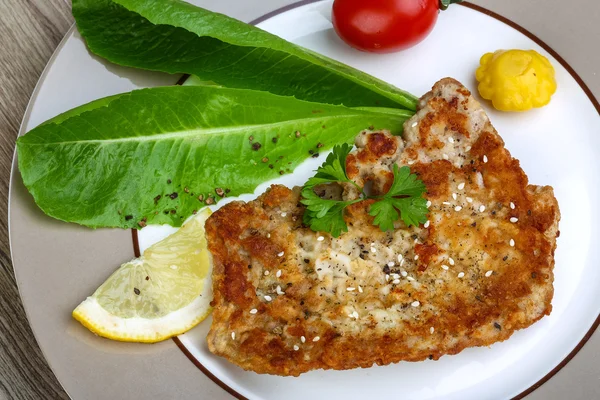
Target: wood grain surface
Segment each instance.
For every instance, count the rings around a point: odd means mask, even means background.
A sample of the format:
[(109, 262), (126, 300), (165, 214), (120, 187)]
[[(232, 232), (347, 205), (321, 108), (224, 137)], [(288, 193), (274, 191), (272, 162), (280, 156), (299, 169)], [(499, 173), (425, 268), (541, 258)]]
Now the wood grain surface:
[(30, 96), (43, 69), (54, 50), (72, 23), (69, 4), (63, 0), (42, 0), (38, 1), (20, 0), (0, 0), (0, 398), (15, 399), (69, 399), (51, 371), (33, 337), (20, 300), (10, 260), (7, 215), (9, 180), (16, 136)]
[[(21, 120), (34, 87), (48, 59), (72, 23), (69, 0), (0, 0), (0, 286), (0, 399), (69, 399), (52, 373), (36, 343), (25, 316), (18, 293), (10, 259), (7, 214), (9, 181), (15, 141)], [(593, 51), (587, 55), (580, 55), (581, 49), (571, 44), (600, 32), (597, 22), (600, 17), (600, 3), (595, 0), (577, 0), (572, 3), (555, 0), (502, 0), (481, 0), (476, 2), (501, 13), (506, 10), (519, 8), (523, 12), (513, 13), (516, 22), (521, 23), (552, 45), (580, 73), (597, 97), (600, 95), (600, 72), (596, 66), (600, 65), (600, 53)], [(600, 368), (597, 359), (600, 355), (600, 336), (598, 332), (579, 355), (554, 378), (528, 397), (532, 399), (592, 399), (600, 395)], [(546, 6), (559, 7), (562, 11), (554, 10), (564, 23), (560, 28), (552, 29), (538, 9)], [(243, 8), (247, 0), (238, 0)], [(221, 2), (215, 1), (217, 10)]]

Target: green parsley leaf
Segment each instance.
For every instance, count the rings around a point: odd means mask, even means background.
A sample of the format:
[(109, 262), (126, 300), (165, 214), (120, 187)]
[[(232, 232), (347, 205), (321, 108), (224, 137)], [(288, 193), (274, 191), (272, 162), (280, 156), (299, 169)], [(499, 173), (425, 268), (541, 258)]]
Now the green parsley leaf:
[(300, 202), (308, 207), (304, 214), (303, 221), (308, 226), (314, 231), (330, 232), (333, 237), (339, 237), (341, 233), (349, 231), (343, 217), (344, 209), (349, 205), (363, 200), (359, 199), (350, 201), (340, 201), (320, 198), (314, 191), (313, 187), (304, 187), (302, 191), (303, 198)]
[(350, 152), (352, 147), (349, 144), (345, 143), (343, 144), (334, 146), (332, 153), (329, 154), (325, 162), (318, 168), (315, 176), (309, 179), (305, 185), (305, 187), (314, 187), (318, 185), (337, 182), (351, 182), (346, 173), (346, 157)]
[(406, 166), (400, 168), (395, 164), (393, 168), (394, 180), (387, 194), (379, 198), (379, 201), (371, 205), (369, 214), (375, 217), (374, 224), (380, 227), (383, 232), (394, 229), (394, 223), (400, 216), (407, 226), (423, 224), (427, 219), (428, 208), (426, 206), (426, 201), (422, 196), (426, 189), (424, 183), (414, 174), (410, 174), (410, 168)]
[(394, 179), (389, 191), (384, 196), (372, 196), (349, 201), (326, 199), (319, 197), (314, 190), (317, 185), (348, 182), (358, 186), (347, 176), (345, 166), (347, 156), (352, 148), (347, 144), (335, 147), (324, 163), (317, 171), (316, 175), (307, 182), (302, 191), (302, 198), (301, 203), (307, 207), (302, 221), (314, 231), (329, 232), (332, 236), (337, 237), (349, 230), (343, 216), (345, 208), (352, 204), (362, 201), (366, 198), (377, 200), (371, 205), (369, 214), (375, 217), (373, 223), (383, 231), (394, 230), (394, 222), (401, 218), (407, 226), (423, 224), (427, 219), (428, 210), (424, 196), (426, 189), (424, 183), (414, 174), (410, 174), (410, 168), (405, 166), (401, 168), (395, 164), (393, 168)]

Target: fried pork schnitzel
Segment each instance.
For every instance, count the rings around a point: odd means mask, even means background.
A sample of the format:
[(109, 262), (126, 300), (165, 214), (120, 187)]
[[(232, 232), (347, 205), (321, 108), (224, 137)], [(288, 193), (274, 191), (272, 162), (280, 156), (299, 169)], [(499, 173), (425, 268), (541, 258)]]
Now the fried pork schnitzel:
[[(383, 232), (372, 224), (368, 200), (349, 207), (345, 216), (350, 230), (336, 239), (325, 233), (314, 232), (302, 225), (303, 206), (299, 202), (299, 190), (276, 185), (253, 202), (232, 202), (213, 214), (206, 225), (209, 247), (214, 259), (214, 319), (207, 339), (210, 351), (250, 371), (293, 376), (315, 369), (343, 369), (438, 358), (445, 354), (455, 354), (470, 346), (485, 346), (508, 339), (515, 330), (526, 328), (551, 311), (554, 257), (560, 212), (551, 187), (529, 185), (527, 176), (507, 150), (483, 109), (464, 86), (449, 77), (437, 83), (420, 101), (418, 113), (406, 123), (403, 138), (383, 132), (361, 132), (356, 139), (356, 149), (347, 158), (347, 175), (361, 186), (371, 181), (375, 192), (385, 193), (392, 181), (392, 165), (408, 166), (426, 183), (429, 212), (426, 224), (408, 228), (399, 220), (393, 231)], [(342, 194), (347, 199), (357, 195), (350, 187)]]

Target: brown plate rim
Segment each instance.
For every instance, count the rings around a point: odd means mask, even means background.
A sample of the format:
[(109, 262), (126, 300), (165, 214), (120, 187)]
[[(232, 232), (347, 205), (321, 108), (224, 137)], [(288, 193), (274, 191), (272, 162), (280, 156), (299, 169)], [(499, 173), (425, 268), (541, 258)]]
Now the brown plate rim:
[[(576, 81), (585, 93), (594, 106), (600, 116), (600, 102), (595, 97), (592, 92), (579, 75), (568, 63), (568, 62), (547, 44), (531, 32), (515, 22), (505, 17), (483, 7), (469, 2), (463, 2), (458, 4), (467, 8), (480, 12), (497, 20), (511, 27), (526, 36), (540, 46), (557, 60), (569, 73)], [(556, 366), (553, 369), (531, 386), (512, 398), (511, 400), (522, 400), (549, 380), (568, 364), (583, 347), (591, 337), (600, 324), (600, 313), (590, 328), (574, 349)], [(237, 399), (242, 400), (249, 400), (222, 381), (206, 368), (187, 348), (178, 337), (171, 338), (177, 346), (190, 361), (211, 380), (228, 393)], [(255, 25), (280, 14), (302, 6), (318, 2), (324, 0), (302, 0), (277, 9), (251, 21), (249, 24)], [(135, 255), (139, 257), (139, 245), (138, 241), (137, 230), (132, 230), (132, 238)], [(184, 76), (177, 84), (181, 84), (186, 80), (188, 76)]]

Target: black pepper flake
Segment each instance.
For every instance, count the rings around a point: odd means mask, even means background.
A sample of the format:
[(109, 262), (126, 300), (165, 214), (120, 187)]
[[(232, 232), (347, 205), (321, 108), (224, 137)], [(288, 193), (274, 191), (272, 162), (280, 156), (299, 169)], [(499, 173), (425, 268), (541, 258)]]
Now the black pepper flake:
[(312, 155), (313, 154), (315, 153), (314, 150), (313, 151), (312, 149), (307, 152)]
[(165, 210), (162, 212), (166, 215), (170, 214), (169, 213), (169, 210)]
[(507, 261), (508, 257), (509, 256), (504, 256), (503, 259), (503, 261)]
[(174, 215), (175, 213), (176, 215), (176, 211), (177, 210), (174, 209), (170, 210), (170, 213)]
[(312, 158), (318, 158), (319, 157), (319, 153), (316, 153), (312, 155)]
[(383, 272), (387, 274), (389, 274), (391, 271), (389, 266), (387, 265), (383, 268)]
[(494, 322), (494, 327), (499, 330), (500, 330), (502, 329), (500, 324), (496, 322)]
[(371, 125), (367, 128), (372, 131), (373, 129), (374, 131), (374, 127), (375, 126)]
[(134, 218), (133, 217), (132, 215), (126, 215), (125, 218), (126, 221), (128, 221)]
[(172, 182), (171, 178), (170, 180), (169, 178), (167, 181), (167, 184), (171, 184)]
[(302, 301), (301, 299), (300, 305), (304, 305), (305, 304), (303, 299)]
[(531, 216), (532, 215), (532, 211), (530, 210), (528, 210), (527, 213), (528, 216)]
[(280, 175), (284, 175), (285, 172), (282, 170), (280, 170), (279, 173)]
[(321, 148), (325, 145), (319, 142), (316, 146), (317, 148)]
[(204, 202), (204, 194), (203, 196), (202, 194), (198, 196), (198, 200), (202, 202), (203, 200)]
[(268, 166), (271, 170), (272, 169), (274, 168), (273, 164), (269, 164)]
[(214, 198), (209, 196), (208, 198), (207, 196), (206, 203), (207, 205), (211, 205), (215, 203), (215, 202)]
[(146, 227), (147, 223), (147, 219), (145, 216), (143, 219), (138, 222), (138, 225), (143, 228), (144, 227)]
[(194, 215), (198, 214), (197, 213), (197, 210), (193, 210), (192, 213)]
[(278, 142), (278, 138), (277, 137), (273, 137), (272, 140), (273, 143), (277, 143)]
[(140, 291), (138, 288), (134, 288), (134, 292), (136, 295), (140, 295), (141, 292)]
[(476, 227), (477, 225), (476, 221), (475, 223), (474, 221), (471, 225), (472, 227)]
[(223, 189), (221, 188), (216, 188), (215, 191), (218, 196), (223, 197), (224, 197), (225, 193)]
[(176, 199), (178, 197), (178, 193), (176, 192), (171, 193), (169, 196), (171, 199)]
[(226, 188), (225, 191), (226, 194), (230, 193), (231, 190), (228, 188)]
[(361, 253), (359, 256), (360, 258), (364, 260), (365, 259), (365, 255)]
[(258, 142), (256, 142), (252, 144), (252, 150), (257, 151), (263, 146)]
[(151, 278), (148, 276), (146, 276), (145, 279), (147, 281)]
[(532, 278), (535, 279), (537, 278), (537, 274), (536, 272), (532, 272), (531, 275)]
[(310, 260), (305, 258), (303, 261), (308, 264), (309, 262), (310, 264)]
[(433, 360), (434, 356), (433, 358), (433, 355), (429, 355), (428, 359), (429, 357), (429, 360)]
[(154, 199), (154, 204), (156, 205), (158, 202), (162, 197), (161, 195), (157, 195)]
[(252, 265), (248, 265), (248, 269), (252, 269)]

